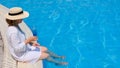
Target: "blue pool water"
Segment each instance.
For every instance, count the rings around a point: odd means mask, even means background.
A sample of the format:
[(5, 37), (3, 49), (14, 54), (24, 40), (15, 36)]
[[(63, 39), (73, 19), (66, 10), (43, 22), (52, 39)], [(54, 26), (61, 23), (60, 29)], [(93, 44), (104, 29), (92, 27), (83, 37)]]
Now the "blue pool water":
[(25, 20), (25, 21), (29, 27), (36, 27), (39, 39), (39, 42), (43, 45), (47, 47), (54, 52), (60, 55), (65, 55), (66, 57), (65, 61), (69, 61), (69, 65), (65, 66), (57, 66), (51, 63), (44, 61), (44, 68), (120, 68), (120, 0), (1, 0), (1, 4), (9, 8), (16, 6), (22, 7), (22, 8), (30, 13), (30, 17), (26, 19)]

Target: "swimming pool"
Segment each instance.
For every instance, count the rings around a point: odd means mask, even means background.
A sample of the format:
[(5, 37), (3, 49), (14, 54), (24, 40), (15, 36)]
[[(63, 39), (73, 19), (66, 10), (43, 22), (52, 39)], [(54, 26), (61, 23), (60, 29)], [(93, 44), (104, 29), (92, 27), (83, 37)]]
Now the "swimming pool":
[(26, 0), (22, 1), (22, 0), (17, 1), (13, 0), (5, 0), (1, 1), (1, 4), (10, 8), (10, 7), (19, 6), (23, 8), (25, 10), (30, 12), (30, 17), (24, 20), (30, 27), (34, 26), (36, 27), (38, 32), (39, 42), (43, 45), (47, 47), (54, 52), (60, 55), (64, 55), (66, 56), (66, 60), (64, 60), (69, 62), (69, 65), (65, 66), (57, 66), (53, 64), (48, 62), (44, 62), (44, 68), (120, 68), (120, 52), (120, 6), (120, 0), (39, 0), (41, 1), (35, 0)]

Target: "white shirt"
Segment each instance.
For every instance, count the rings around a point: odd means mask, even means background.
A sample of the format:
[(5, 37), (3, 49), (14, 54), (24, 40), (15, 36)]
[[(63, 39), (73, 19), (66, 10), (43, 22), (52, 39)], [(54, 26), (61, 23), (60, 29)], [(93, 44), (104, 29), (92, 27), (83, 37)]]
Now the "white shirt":
[(7, 32), (7, 36), (9, 47), (8, 45), (11, 55), (12, 53), (12, 55), (16, 60), (20, 60), (20, 58), (24, 56), (29, 49), (30, 45), (28, 43), (26, 46), (24, 40), (25, 42), (25, 36), (23, 32), (18, 28), (14, 26), (10, 26), (10, 28), (9, 26)]

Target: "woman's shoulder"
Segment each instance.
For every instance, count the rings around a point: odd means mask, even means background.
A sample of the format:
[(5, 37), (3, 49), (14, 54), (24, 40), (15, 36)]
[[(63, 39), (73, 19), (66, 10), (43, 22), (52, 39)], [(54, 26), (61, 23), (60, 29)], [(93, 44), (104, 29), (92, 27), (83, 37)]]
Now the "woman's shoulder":
[(17, 30), (18, 32), (17, 27), (13, 26), (9, 26), (7, 31), (11, 33), (11, 32), (14, 33), (12, 32), (17, 32)]

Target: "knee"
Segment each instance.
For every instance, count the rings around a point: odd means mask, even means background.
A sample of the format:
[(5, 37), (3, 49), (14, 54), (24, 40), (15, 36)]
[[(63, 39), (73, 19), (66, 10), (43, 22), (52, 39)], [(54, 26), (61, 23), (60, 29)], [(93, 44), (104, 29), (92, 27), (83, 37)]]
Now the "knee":
[(49, 57), (49, 54), (45, 53), (41, 53), (40, 59), (45, 59)]
[(46, 52), (48, 50), (45, 46), (44, 49)]
[(46, 58), (49, 57), (49, 54), (46, 54)]
[(42, 52), (46, 52), (48, 49), (45, 47), (41, 47), (41, 50)]

